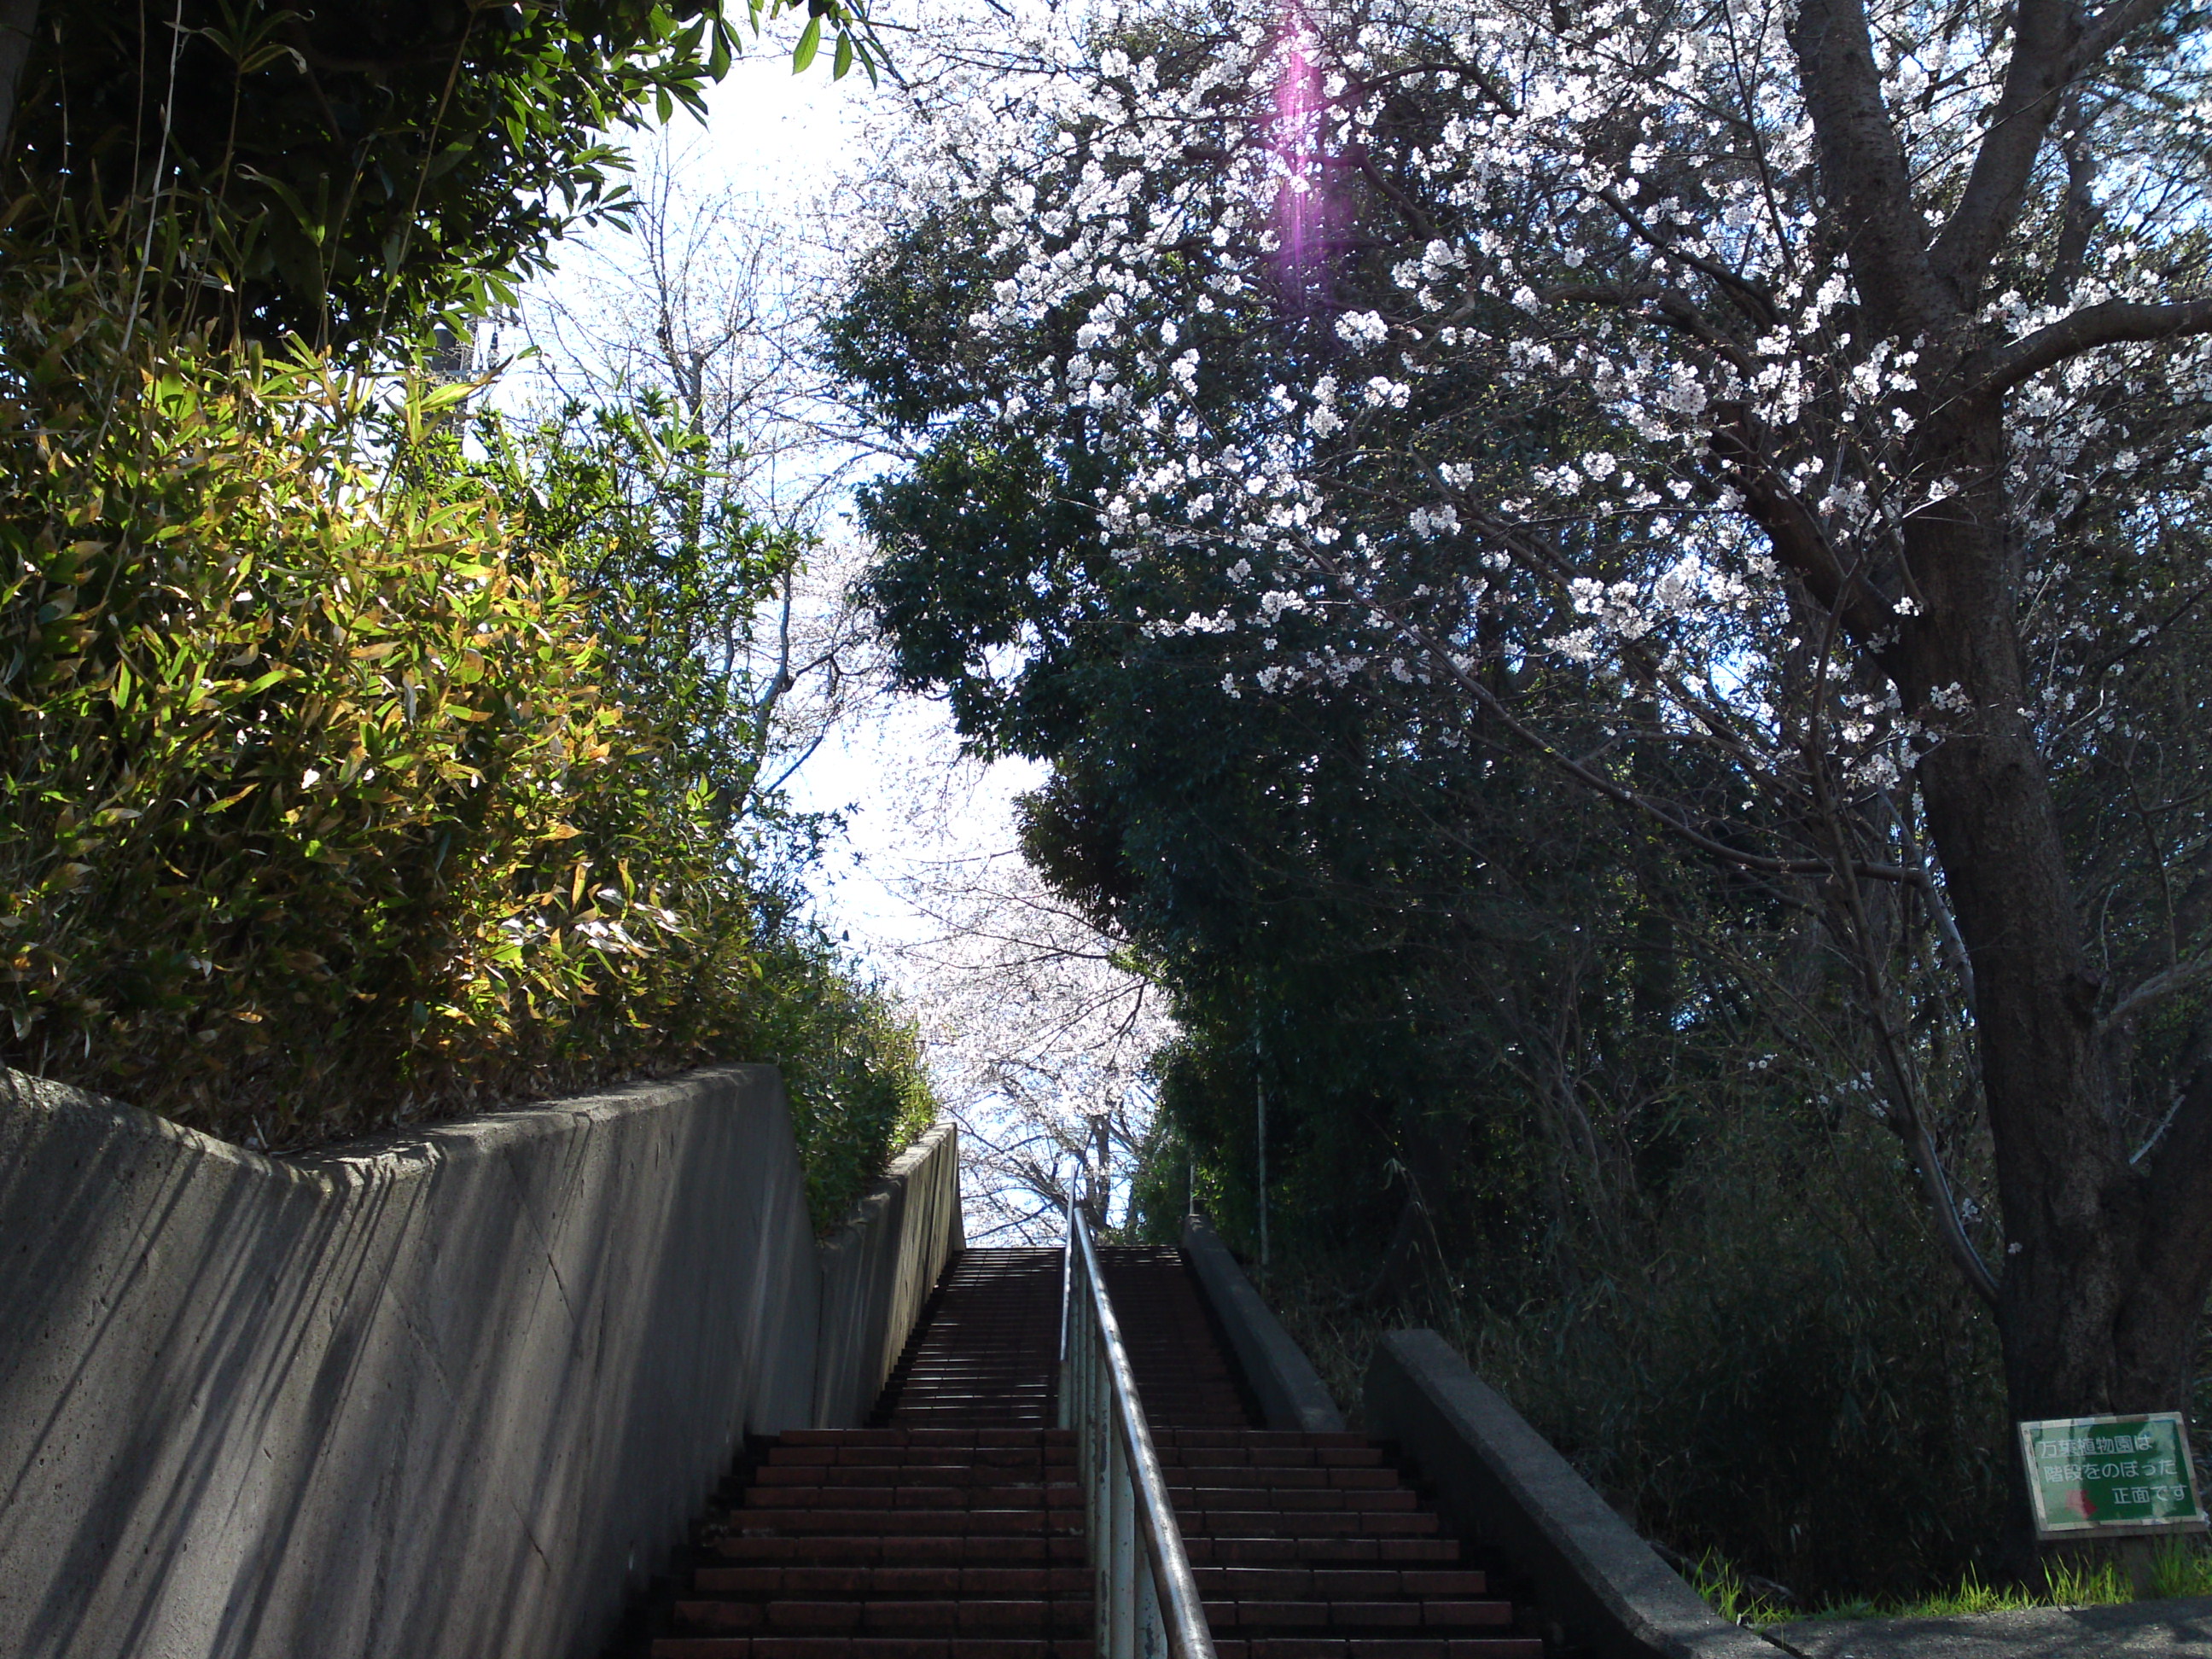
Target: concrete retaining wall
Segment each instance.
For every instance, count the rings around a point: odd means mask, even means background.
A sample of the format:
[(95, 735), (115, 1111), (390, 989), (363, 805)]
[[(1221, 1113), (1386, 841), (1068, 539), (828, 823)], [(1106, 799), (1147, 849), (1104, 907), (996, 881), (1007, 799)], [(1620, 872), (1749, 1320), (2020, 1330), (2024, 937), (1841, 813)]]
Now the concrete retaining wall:
[(1345, 1421), (1311, 1363), (1263, 1301), (1205, 1217), (1194, 1214), (1184, 1218), (1180, 1241), (1270, 1428), (1307, 1432), (1341, 1432)]
[[(917, 1298), (903, 1291), (951, 1249), (957, 1146), (940, 1134), (829, 1245), (812, 1240), (780, 1079), (771, 1067), (732, 1066), (292, 1158), (266, 1159), (130, 1109), (19, 1077), (0, 1088), (0, 1656), (132, 1659), (450, 1659), (593, 1655), (629, 1590), (660, 1562), (745, 1435), (820, 1422), (817, 1401), (849, 1402), (884, 1347), (896, 1354)], [(850, 1255), (896, 1265), (856, 1276), (837, 1266)], [(918, 1178), (931, 1195), (917, 1206), (896, 1194)]]
[(851, 1220), (822, 1246), (822, 1314), (813, 1404), (814, 1421), (823, 1426), (857, 1424), (866, 1416), (896, 1365), (906, 1340), (949, 1258), (963, 1246), (956, 1127), (946, 1120), (939, 1123), (892, 1165), (884, 1182), (861, 1201)]
[(1551, 1645), (1575, 1643), (1606, 1659), (1778, 1659), (1778, 1648), (1758, 1635), (1721, 1620), (1504, 1399), (1474, 1376), (1459, 1355), (1432, 1330), (1389, 1332), (1376, 1350), (1363, 1389), (1369, 1431), (1396, 1441), (1420, 1475), (1435, 1488), (1443, 1512), (1462, 1539), (1498, 1549), (1532, 1583), (1545, 1614), (1559, 1624)]

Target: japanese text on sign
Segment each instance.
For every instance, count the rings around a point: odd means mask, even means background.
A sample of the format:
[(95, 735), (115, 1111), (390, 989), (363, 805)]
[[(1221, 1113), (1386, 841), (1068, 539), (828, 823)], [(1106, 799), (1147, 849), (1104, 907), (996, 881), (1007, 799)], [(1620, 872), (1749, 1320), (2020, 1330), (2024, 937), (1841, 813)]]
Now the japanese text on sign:
[(2093, 1531), (2172, 1531), (2204, 1529), (2205, 1519), (2197, 1503), (2185, 1426), (2178, 1412), (2136, 1416), (2048, 1420), (2019, 1425), (2039, 1533), (2045, 1537)]

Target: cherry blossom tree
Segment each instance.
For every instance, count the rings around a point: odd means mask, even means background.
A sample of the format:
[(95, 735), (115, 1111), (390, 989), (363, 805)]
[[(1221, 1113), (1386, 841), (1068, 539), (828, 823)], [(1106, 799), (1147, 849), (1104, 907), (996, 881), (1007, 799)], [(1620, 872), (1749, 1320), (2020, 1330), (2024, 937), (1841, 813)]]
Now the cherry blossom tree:
[[(1408, 744), (1511, 744), (1705, 856), (1794, 889), (1848, 953), (1869, 1063), (1845, 1088), (1893, 1130), (1938, 1237), (1998, 1322), (2016, 1417), (2180, 1407), (2212, 1265), (2212, 820), (2207, 819), (2203, 594), (2212, 580), (2212, 281), (2207, 275), (2208, 110), (2201, 9), (2166, 0), (1953, 7), (1843, 0), (1622, 0), (1573, 9), (1502, 0), (1335, 5), (1127, 16), (1057, 55), (933, 81), (918, 112), (893, 225), (983, 226), (963, 340), (974, 453), (1044, 444), (1064, 498), (1089, 515), (1121, 626), (1229, 654), (1224, 696), (1286, 697), (1363, 678), (1406, 690)], [(1601, 728), (1553, 721), (1547, 686), (1609, 696)], [(1955, 1164), (1986, 1158), (1995, 1203), (1961, 1194)]]
[(894, 884), (929, 931), (894, 951), (908, 1003), (921, 1020), (940, 1097), (962, 1127), (974, 1242), (1057, 1243), (1065, 1227), (1059, 1212), (1072, 1180), (1097, 1227), (1126, 1220), (1131, 1182), (1153, 1128), (1155, 1093), (1149, 1061), (1172, 1031), (1161, 992), (1092, 921), (1043, 883), (1012, 847), (992, 851), (969, 850), (908, 869)]

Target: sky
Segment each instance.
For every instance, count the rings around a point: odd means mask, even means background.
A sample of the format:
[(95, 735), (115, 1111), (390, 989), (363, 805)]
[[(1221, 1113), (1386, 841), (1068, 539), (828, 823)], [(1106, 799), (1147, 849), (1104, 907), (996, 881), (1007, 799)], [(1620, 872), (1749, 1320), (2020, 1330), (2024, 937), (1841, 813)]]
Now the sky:
[[(787, 55), (764, 37), (757, 52), (733, 64), (727, 76), (707, 94), (710, 113), (704, 146), (731, 179), (756, 186), (764, 194), (818, 195), (835, 191), (854, 166), (862, 137), (860, 127), (871, 108), (882, 106), (866, 75), (856, 68), (841, 82), (830, 79), (825, 55), (804, 74), (793, 74)], [(688, 117), (676, 122), (679, 142), (690, 138)]]
[[(981, 767), (957, 764), (957, 739), (940, 703), (909, 697), (850, 720), (805, 763), (789, 785), (796, 807), (840, 814), (847, 831), (828, 854), (813, 887), (823, 920), (880, 969), (896, 975), (887, 947), (914, 941), (932, 930), (894, 890), (897, 880), (921, 863), (1011, 847), (1012, 799), (1043, 781), (1043, 768), (1017, 760)], [(795, 217), (825, 204), (835, 212), (839, 194), (871, 154), (865, 124), (888, 102), (857, 69), (839, 82), (830, 79), (826, 52), (806, 73), (793, 75), (787, 52), (765, 40), (707, 94), (710, 117), (703, 133), (690, 118), (678, 117), (669, 138), (696, 163)]]

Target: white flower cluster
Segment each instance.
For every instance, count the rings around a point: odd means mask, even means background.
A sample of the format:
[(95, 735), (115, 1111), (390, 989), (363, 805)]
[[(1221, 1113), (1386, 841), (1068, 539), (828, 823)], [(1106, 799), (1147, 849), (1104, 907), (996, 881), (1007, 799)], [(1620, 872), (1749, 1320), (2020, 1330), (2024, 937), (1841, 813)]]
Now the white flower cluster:
[[(1791, 0), (1703, 0), (1659, 21), (1632, 0), (1599, 0), (1562, 18), (1480, 0), (1421, 7), (1305, 7), (1296, 30), (1251, 0), (1232, 0), (1217, 29), (1147, 28), (1148, 50), (928, 82), (901, 164), (905, 224), (963, 212), (989, 226), (986, 296), (967, 321), (1012, 392), (996, 407), (1012, 433), (1080, 427), (1110, 480), (1097, 498), (1097, 537), (1124, 569), (1164, 572), (1147, 636), (1250, 635), (1251, 665), (1224, 681), (1232, 695), (1374, 677), (1403, 686), (1467, 660), (1481, 614), (1515, 631), (1516, 647), (1600, 670), (1632, 655), (1673, 722), (1717, 732), (1762, 763), (1792, 753), (1777, 688), (1831, 702), (1857, 692), (1836, 655), (1807, 649), (1768, 537), (1785, 520), (1839, 569), (1869, 572), (1893, 630), (1923, 620), (1901, 569), (1908, 526), (1963, 487), (1916, 459), (1919, 429), (1941, 395), (1923, 341), (1871, 338), (1816, 180), (1814, 138), (1787, 31)], [(2154, 592), (2115, 600), (2069, 575), (2063, 543), (2105, 493), (2154, 477), (2170, 513), (2203, 514), (2212, 498), (2205, 446), (2128, 427), (2135, 408), (2212, 406), (2212, 345), (2196, 342), (2081, 357), (2012, 395), (2008, 497), (2021, 505), (2016, 544), (2039, 572), (2046, 663), (2086, 662), (2151, 617)], [(1874, 33), (1899, 136), (1931, 215), (1957, 196), (1998, 88), (1997, 12), (1944, 14), (1880, 0)], [(2116, 171), (2080, 286), (2053, 305), (1999, 295), (1980, 321), (1996, 345), (2103, 299), (2160, 295), (2161, 247), (2136, 226), (2208, 189), (2142, 161)], [(1839, 741), (1903, 766), (1901, 714), (1837, 715)], [(2072, 685), (2039, 690), (2038, 720), (2090, 719), (2100, 696)]]

